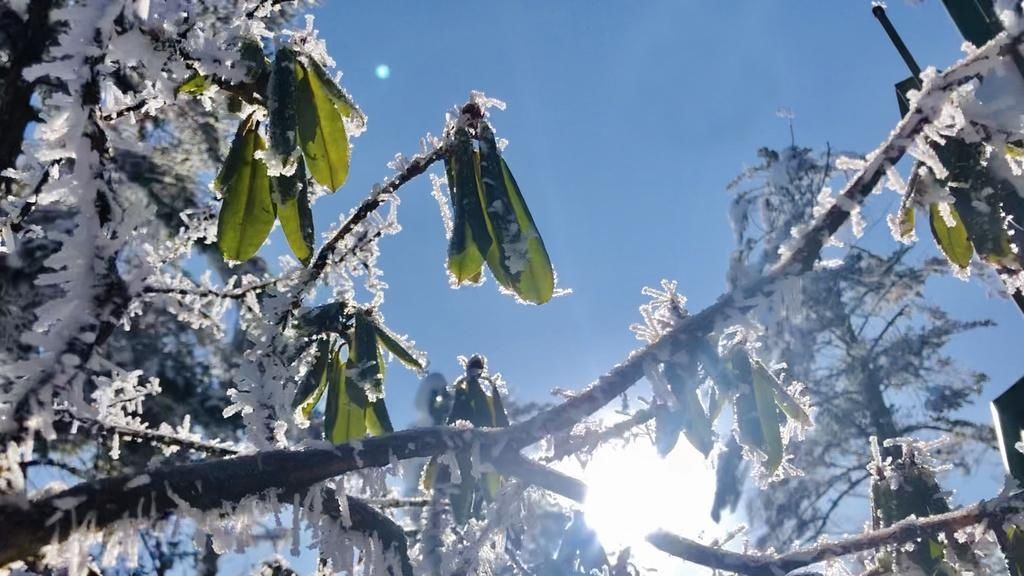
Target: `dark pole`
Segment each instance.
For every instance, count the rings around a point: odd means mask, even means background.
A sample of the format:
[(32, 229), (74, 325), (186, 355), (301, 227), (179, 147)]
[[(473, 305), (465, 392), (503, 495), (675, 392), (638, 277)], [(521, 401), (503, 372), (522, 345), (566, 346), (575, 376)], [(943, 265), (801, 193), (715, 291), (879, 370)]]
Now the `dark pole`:
[(911, 54), (909, 50), (895, 29), (888, 17), (883, 6), (875, 4), (872, 9), (872, 13), (876, 17), (887, 34), (914, 77), (920, 86), (920, 79), (921, 69)]

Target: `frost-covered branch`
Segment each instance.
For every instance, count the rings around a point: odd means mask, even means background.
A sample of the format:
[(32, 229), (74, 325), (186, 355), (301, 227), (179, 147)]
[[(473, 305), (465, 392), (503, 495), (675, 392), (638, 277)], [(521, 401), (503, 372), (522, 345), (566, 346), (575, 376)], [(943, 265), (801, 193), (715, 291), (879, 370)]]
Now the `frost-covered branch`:
[(366, 503), (377, 508), (419, 508), (424, 507), (430, 504), (430, 499), (422, 497), (389, 497), (385, 498), (371, 498), (366, 500)]
[(622, 363), (616, 366), (579, 395), (533, 417), (517, 430), (511, 441), (518, 447), (530, 445), (547, 435), (567, 430), (627, 390), (643, 376), (645, 363), (669, 360), (704, 336), (715, 331), (731, 317), (756, 305), (755, 299), (772, 293), (780, 280), (811, 270), (827, 239), (836, 233), (850, 218), (852, 212), (866, 200), (890, 166), (898, 162), (906, 152), (916, 136), (942, 107), (948, 91), (994, 66), (996, 60), (1010, 50), (1017, 50), (1024, 33), (1008, 36), (1006, 32), (925, 84), (911, 109), (881, 145), (868, 156), (869, 160), (845, 186), (834, 205), (804, 228), (786, 248), (786, 253), (780, 262), (766, 274), (734, 289), (700, 312), (683, 318), (675, 327), (647, 346), (634, 352)]
[(930, 535), (954, 532), (982, 524), (997, 526), (1007, 517), (1020, 513), (1024, 506), (1024, 492), (1017, 492), (1012, 494), (978, 502), (947, 513), (920, 518), (909, 518), (896, 523), (892, 526), (829, 542), (825, 542), (779, 555), (759, 555), (732, 553), (721, 556), (722, 564), (716, 566), (709, 563), (705, 546), (688, 539), (663, 531), (656, 532), (648, 537), (648, 541), (663, 551), (689, 561), (751, 576), (776, 576), (813, 564), (865, 551), (913, 541)]
[(39, 547), (55, 538), (59, 541), (67, 538), (87, 520), (90, 529), (101, 529), (125, 519), (157, 520), (186, 506), (190, 511), (218, 511), (227, 503), (237, 503), (249, 497), (274, 492), (280, 501), (291, 501), (294, 495), (304, 493), (315, 484), (354, 470), (385, 467), (396, 461), (443, 454), (448, 451), (468, 449), (473, 444), (479, 445), (482, 454), (494, 454), (503, 448), (505, 435), (498, 430), (460, 430), (444, 427), (407, 430), (334, 447), (303, 450), (272, 450), (226, 459), (157, 468), (141, 474), (129, 474), (87, 482), (30, 503), (0, 505), (0, 524), (19, 527), (18, 531), (0, 542), (0, 565), (34, 554)]
[(375, 185), (369, 196), (365, 198), (341, 226), (332, 235), (319, 250), (312, 264), (293, 293), (292, 309), (297, 308), (301, 303), (302, 296), (307, 289), (313, 286), (324, 272), (344, 240), (363, 222), (386, 201), (395, 194), (402, 186), (423, 173), (432, 165), (446, 156), (445, 146), (441, 145), (427, 153), (413, 158), (405, 167), (382, 184)]
[(221, 289), (202, 287), (170, 286), (147, 286), (142, 289), (143, 294), (164, 294), (184, 296), (212, 297), (233, 300), (240, 300), (245, 298), (247, 294), (263, 290), (277, 283), (280, 279), (273, 278), (230, 289)]
[[(658, 549), (687, 561), (715, 569), (753, 576), (778, 576), (809, 565), (865, 551), (914, 541), (926, 536), (943, 533), (951, 533), (978, 525), (999, 526), (1005, 518), (1021, 513), (1024, 508), (1024, 492), (1020, 491), (980, 502), (945, 513), (917, 519), (912, 518), (901, 521), (889, 527), (833, 541), (828, 541), (782, 554), (755, 554), (734, 552), (687, 538), (665, 531), (657, 531), (647, 536), (647, 540)], [(584, 501), (587, 488), (582, 481), (533, 461), (518, 456), (499, 458), (495, 464), (499, 471), (580, 503)]]
[(87, 429), (138, 440), (151, 443), (156, 446), (183, 449), (201, 453), (223, 456), (231, 456), (239, 453), (239, 449), (230, 443), (205, 440), (198, 438), (193, 438), (180, 434), (174, 434), (161, 430), (127, 426), (109, 423), (64, 411), (57, 411), (63, 416)]
[(542, 461), (551, 462), (560, 460), (569, 456), (595, 449), (608, 441), (621, 438), (637, 427), (642, 426), (655, 418), (659, 411), (668, 410), (662, 405), (656, 405), (645, 408), (641, 408), (625, 419), (600, 430), (590, 430), (580, 435), (572, 434), (566, 444), (555, 443), (551, 454), (544, 457)]

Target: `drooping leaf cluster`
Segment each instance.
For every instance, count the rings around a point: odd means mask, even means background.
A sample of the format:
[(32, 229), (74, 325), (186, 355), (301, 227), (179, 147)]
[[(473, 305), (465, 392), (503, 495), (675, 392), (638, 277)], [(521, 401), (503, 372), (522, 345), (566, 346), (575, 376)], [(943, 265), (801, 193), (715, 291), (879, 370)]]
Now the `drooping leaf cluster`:
[[(258, 59), (263, 68), (256, 76), (267, 77), (267, 103), (270, 150), (281, 165), (279, 174), (269, 177), (266, 162), (267, 145), (260, 133), (260, 123), (253, 112), (241, 122), (228, 156), (214, 184), (225, 198), (218, 225), (218, 243), (226, 259), (244, 261), (254, 256), (262, 245), (277, 219), (294, 254), (304, 264), (308, 264), (312, 256), (315, 239), (310, 201), (310, 179), (332, 192), (343, 186), (348, 174), (350, 147), (345, 125), (346, 119), (358, 120), (362, 113), (350, 98), (315, 60), (298, 54), (288, 46), (277, 49), (272, 65), (265, 63), (261, 50)], [(206, 87), (200, 75), (181, 85), (185, 92), (201, 91)]]
[[(422, 485), (426, 490), (441, 490), (448, 496), (455, 521), (465, 523), (469, 518), (481, 516), (485, 503), (493, 500), (500, 488), (501, 478), (494, 472), (480, 473), (475, 469), (471, 454), (459, 453), (454, 456), (456, 470), (452, 471), (453, 465), (436, 457), (430, 460), (423, 472)], [(451, 407), (447, 420), (448, 425), (468, 423), (475, 427), (499, 428), (508, 427), (510, 423), (502, 398), (497, 379), (487, 373), (486, 359), (475, 354), (466, 361), (465, 374), (455, 381)]]
[[(324, 437), (337, 445), (368, 435), (378, 435), (394, 431), (384, 400), (385, 352), (389, 352), (412, 369), (423, 371), (426, 367), (422, 359), (412, 353), (376, 319), (370, 310), (349, 311), (336, 302), (313, 310), (298, 319), (300, 333), (309, 335), (318, 334), (319, 338), (313, 348), (313, 362), (300, 383), (294, 398), (295, 407), (308, 419), (326, 391)], [(341, 351), (344, 347), (347, 358), (341, 360)]]
[[(452, 129), (450, 151), (445, 160), (445, 167), (454, 215), (453, 229), (448, 251), (448, 270), (456, 284), (480, 283), (485, 262), (499, 284), (526, 302), (542, 304), (550, 300), (554, 292), (554, 273), (544, 243), (518, 186), (499, 150), (494, 133), (478, 105), (472, 103), (463, 108), (460, 120)], [(474, 138), (479, 147), (473, 147)]]

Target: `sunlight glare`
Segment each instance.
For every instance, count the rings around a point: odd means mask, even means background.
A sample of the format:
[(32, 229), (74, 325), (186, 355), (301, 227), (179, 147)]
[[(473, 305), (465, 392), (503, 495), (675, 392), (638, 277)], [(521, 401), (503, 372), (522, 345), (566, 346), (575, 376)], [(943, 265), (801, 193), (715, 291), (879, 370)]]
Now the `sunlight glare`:
[(641, 441), (628, 446), (611, 446), (597, 450), (582, 475), (588, 486), (588, 493), (583, 508), (586, 520), (608, 550), (641, 544), (650, 532), (662, 528), (693, 537), (716, 526), (709, 516), (715, 488), (715, 474), (699, 453), (680, 437), (678, 446), (663, 460), (650, 443)]

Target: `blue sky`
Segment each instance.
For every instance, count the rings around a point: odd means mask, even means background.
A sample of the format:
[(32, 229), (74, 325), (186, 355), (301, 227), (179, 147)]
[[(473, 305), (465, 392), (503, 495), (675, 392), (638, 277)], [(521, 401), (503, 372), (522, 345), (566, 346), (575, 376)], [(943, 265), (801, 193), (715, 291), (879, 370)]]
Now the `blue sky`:
[[(871, 13), (869, 1), (697, 1), (565, 2), (410, 2), (350, 1), (320, 7), (316, 24), (344, 75), (343, 83), (369, 115), (369, 130), (356, 141), (347, 186), (315, 206), (318, 230), (324, 230), (390, 172), (385, 165), (395, 153), (415, 154), (425, 132), (440, 133), (446, 111), (476, 89), (508, 102), (508, 110), (492, 115), (498, 135), (511, 141), (505, 154), (537, 221), (563, 285), (575, 291), (542, 307), (523, 307), (498, 293), (492, 281), (479, 288), (449, 290), (443, 267), (446, 247), (441, 220), (426, 177), (402, 188), (401, 234), (383, 240), (381, 264), (390, 285), (383, 311), (393, 329), (409, 333), (430, 356), (433, 368), (453, 378), (459, 371), (455, 356), (483, 352), (519, 398), (546, 399), (552, 387), (581, 389), (639, 345), (627, 328), (639, 318), (640, 288), (674, 278), (694, 311), (712, 302), (725, 288), (725, 269), (733, 244), (727, 216), (726, 183), (750, 162), (760, 146), (782, 147), (789, 143), (789, 125), (775, 114), (781, 107), (793, 111), (798, 145), (862, 152), (873, 150), (899, 119), (892, 85), (909, 74)], [(973, 414), (988, 419), (987, 402), (1024, 372), (1024, 358), (1011, 347), (1022, 319), (1009, 302), (991, 298), (983, 286), (948, 278), (935, 283), (931, 293), (960, 318), (995, 318), (1000, 327), (962, 337), (949, 349), (971, 367), (988, 371), (994, 381)], [(896, 0), (888, 13), (921, 64), (943, 68), (959, 58), (962, 40), (939, 2), (907, 3)], [(408, 422), (417, 378), (395, 365), (388, 376), (388, 404), (397, 422)], [(964, 499), (989, 494), (996, 483), (993, 476), (964, 488)], [(923, 229), (918, 250), (934, 254), (934, 245)], [(390, 78), (380, 80), (374, 72), (381, 63), (390, 67)], [(896, 198), (890, 194), (871, 198), (882, 209)]]

